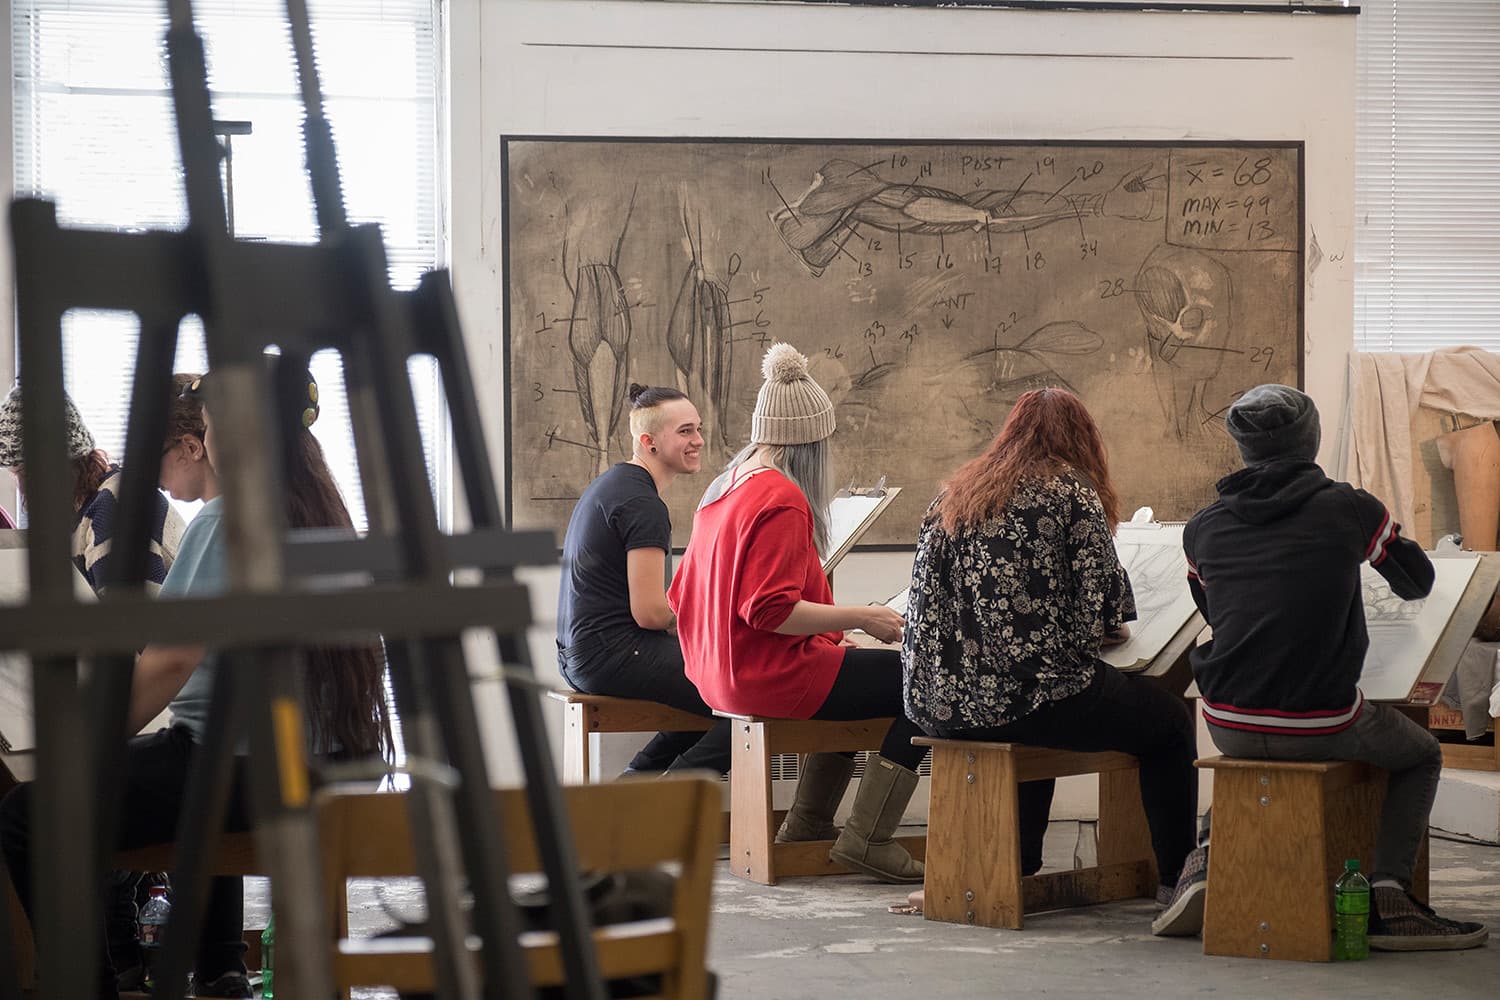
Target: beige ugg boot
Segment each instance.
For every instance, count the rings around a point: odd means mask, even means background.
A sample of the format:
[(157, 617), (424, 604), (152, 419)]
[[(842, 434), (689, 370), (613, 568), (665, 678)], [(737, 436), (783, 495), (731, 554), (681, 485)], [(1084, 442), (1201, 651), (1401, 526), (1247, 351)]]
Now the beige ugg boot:
[(831, 840), (838, 836), (838, 829), (832, 821), (851, 779), (854, 766), (853, 759), (837, 753), (812, 753), (804, 757), (793, 804), (775, 838), (778, 843)]
[(916, 860), (892, 838), (919, 780), (916, 773), (878, 755), (870, 755), (849, 819), (830, 852), (832, 860), (888, 883), (916, 883), (924, 880), (923, 863)]

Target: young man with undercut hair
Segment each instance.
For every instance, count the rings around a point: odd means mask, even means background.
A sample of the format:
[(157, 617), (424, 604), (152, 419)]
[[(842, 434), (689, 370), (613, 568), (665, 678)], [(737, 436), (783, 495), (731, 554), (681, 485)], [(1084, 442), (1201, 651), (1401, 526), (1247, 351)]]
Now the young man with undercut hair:
[[(577, 690), (591, 694), (648, 700), (709, 718), (713, 715), (686, 674), (682, 651), (675, 633), (676, 619), (666, 600), (666, 559), (671, 546), (671, 521), (661, 494), (678, 475), (699, 472), (704, 444), (701, 418), (691, 401), (677, 388), (630, 385), (633, 458), (608, 469), (585, 489), (570, 518), (564, 545), (558, 613), (558, 662), (564, 678)], [(724, 774), (729, 769), (729, 720), (719, 718), (708, 732), (658, 733), (630, 762), (626, 774), (688, 768), (707, 768)]]

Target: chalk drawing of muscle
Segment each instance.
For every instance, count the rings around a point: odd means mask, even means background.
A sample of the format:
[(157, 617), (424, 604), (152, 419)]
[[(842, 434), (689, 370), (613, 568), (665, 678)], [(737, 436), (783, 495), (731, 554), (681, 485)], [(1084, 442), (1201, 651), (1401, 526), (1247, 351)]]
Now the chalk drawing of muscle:
[(701, 217), (698, 221), (696, 241), (684, 206), (682, 222), (690, 257), (668, 321), (666, 336), (669, 352), (679, 373), (679, 385), (697, 405), (703, 408), (705, 449), (709, 457), (716, 457), (723, 450), (725, 417), (731, 403), (732, 353), (731, 337), (733, 324), (727, 283), (709, 273), (704, 262)]
[(1027, 231), (1064, 220), (1103, 214), (1138, 221), (1156, 221), (1164, 217), (1165, 175), (1154, 173), (1154, 163), (1146, 163), (1127, 173), (1108, 192), (1064, 192), (1069, 182), (1054, 190), (988, 189), (962, 194), (929, 185), (886, 180), (870, 167), (839, 158), (825, 163), (799, 198), (768, 214), (782, 240), (814, 277), (820, 276), (861, 224), (902, 235), (932, 236), (988, 232), (1011, 233)]
[(988, 390), (1006, 398), (1037, 388), (1062, 387), (1077, 393), (1076, 388), (1053, 365), (1064, 363), (1063, 359), (1092, 355), (1103, 346), (1103, 337), (1075, 320), (1047, 323), (1015, 344), (1007, 346), (998, 345), (974, 351), (964, 356), (965, 361), (990, 368)]
[(1163, 245), (1156, 248), (1144, 261), (1134, 281), (1137, 304), (1146, 325), (1146, 345), (1151, 358), (1151, 375), (1163, 413), (1176, 436), (1183, 441), (1198, 436), (1213, 414), (1205, 402), (1211, 382), (1219, 375), (1227, 353), (1242, 353), (1230, 345), (1233, 332), (1234, 290), (1230, 270), (1208, 255), (1195, 249)]
[(601, 474), (608, 468), (616, 434), (625, 408), (629, 350), (632, 329), (631, 310), (618, 269), (620, 255), (633, 211), (636, 194), (633, 189), (623, 225), (608, 262), (577, 262), (574, 277), (568, 275), (566, 231), (561, 256), (564, 280), (573, 296), (567, 337), (581, 414), (596, 454), (596, 474)]

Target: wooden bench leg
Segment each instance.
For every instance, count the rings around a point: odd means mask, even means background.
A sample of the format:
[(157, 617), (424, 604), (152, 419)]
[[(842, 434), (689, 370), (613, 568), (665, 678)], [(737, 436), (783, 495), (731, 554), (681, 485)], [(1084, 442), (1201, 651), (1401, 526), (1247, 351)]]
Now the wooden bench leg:
[(587, 723), (586, 706), (579, 704), (567, 704), (566, 709), (566, 722), (564, 738), (563, 771), (563, 783), (568, 784), (585, 784), (592, 780), (590, 736)]
[(1154, 896), (1159, 879), (1151, 837), (1140, 794), (1140, 776), (1138, 770), (1104, 772), (1099, 775), (1099, 820), (1097, 864), (1101, 867), (1145, 861), (1147, 866), (1139, 872), (1135, 895)]
[(734, 721), (731, 761), (730, 870), (735, 875), (764, 885), (774, 885), (777, 879), (773, 864), (774, 817), (772, 808), (771, 751), (764, 723)]
[(1011, 754), (991, 753), (962, 748), (938, 746), (933, 748), (930, 816), (942, 820), (930, 826), (927, 839), (924, 915), (926, 919), (1016, 929), (1023, 928), (1023, 906), (1016, 771)]
[(1332, 789), (1320, 774), (1248, 769), (1215, 770), (1214, 822), (1203, 938), (1207, 954), (1309, 961), (1330, 961), (1332, 926), (1332, 885), (1346, 858), (1370, 858), (1382, 787), (1378, 781), (1361, 781)]

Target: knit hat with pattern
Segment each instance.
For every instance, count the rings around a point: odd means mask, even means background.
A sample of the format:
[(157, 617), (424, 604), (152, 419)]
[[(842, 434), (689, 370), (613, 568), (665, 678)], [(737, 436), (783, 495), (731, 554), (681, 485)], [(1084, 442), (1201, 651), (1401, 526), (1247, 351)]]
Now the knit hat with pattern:
[[(20, 382), (17, 382), (0, 405), (0, 467), (14, 467), (24, 464), (22, 448), (22, 399)], [(91, 454), (96, 449), (96, 444), (72, 400), (64, 395), (67, 454), (71, 460)]]
[(832, 402), (824, 390), (808, 374), (808, 359), (787, 343), (776, 343), (767, 352), (761, 365), (765, 381), (759, 392), (753, 415), (750, 440), (752, 444), (783, 445), (807, 444), (824, 440), (833, 434), (836, 424)]

